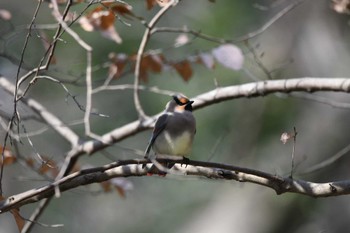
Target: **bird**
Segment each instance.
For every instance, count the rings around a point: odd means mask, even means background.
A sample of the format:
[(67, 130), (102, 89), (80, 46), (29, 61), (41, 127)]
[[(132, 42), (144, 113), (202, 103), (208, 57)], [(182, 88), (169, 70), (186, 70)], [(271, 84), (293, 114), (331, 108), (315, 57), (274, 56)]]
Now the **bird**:
[[(172, 96), (172, 100), (168, 102), (163, 113), (158, 118), (155, 124), (151, 138), (145, 151), (145, 158), (149, 158), (151, 147), (155, 153), (155, 154), (181, 156), (185, 159), (187, 155), (189, 155), (192, 149), (193, 140), (196, 133), (196, 121), (192, 113), (192, 105), (194, 102), (182, 94), (177, 94)], [(151, 175), (158, 170), (155, 165), (153, 165), (148, 171), (148, 175)], [(161, 164), (167, 168), (171, 168), (174, 164), (173, 162), (168, 164)], [(165, 176), (166, 173), (158, 171), (159, 174)]]

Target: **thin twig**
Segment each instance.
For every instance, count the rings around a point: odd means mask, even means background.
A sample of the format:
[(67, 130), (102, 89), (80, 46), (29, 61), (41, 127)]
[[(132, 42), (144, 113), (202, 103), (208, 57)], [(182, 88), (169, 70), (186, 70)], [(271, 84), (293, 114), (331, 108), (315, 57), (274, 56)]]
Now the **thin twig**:
[(163, 15), (173, 6), (174, 6), (175, 0), (170, 0), (168, 4), (165, 6), (161, 8), (161, 9), (152, 19), (145, 30), (144, 34), (141, 41), (137, 54), (134, 76), (134, 103), (140, 119), (142, 120), (146, 118), (146, 115), (142, 108), (139, 97), (139, 93), (138, 90), (141, 68), (141, 64), (143, 55), (147, 44), (151, 35), (151, 31), (152, 29)]
[(249, 51), (253, 56), (255, 62), (258, 66), (263, 72), (267, 77), (268, 79), (272, 79), (271, 73), (266, 67), (260, 59), (256, 53), (255, 49), (251, 46), (248, 40), (247, 39), (244, 43), (247, 48)]
[(296, 127), (293, 127), (294, 132), (293, 133), (293, 145), (291, 159), (291, 169), (290, 178), (293, 179), (294, 167), (295, 155), (296, 143), (296, 139), (298, 132), (297, 134)]
[(323, 97), (321, 96), (304, 93), (289, 93), (291, 94), (286, 94), (292, 97), (298, 98), (315, 102), (331, 106), (331, 107), (343, 109), (350, 109), (350, 103), (346, 102), (342, 102), (334, 101), (329, 98)]
[(298, 172), (298, 174), (303, 175), (313, 173), (319, 171), (324, 168), (331, 165), (350, 152), (350, 144), (345, 147), (332, 156), (321, 162), (312, 166), (301, 172)]
[(299, 0), (292, 3), (283, 9), (265, 23), (258, 29), (247, 34), (236, 38), (234, 39), (225, 39), (216, 37), (202, 33), (201, 30), (194, 30), (186, 28), (163, 27), (156, 27), (151, 30), (151, 34), (160, 33), (160, 32), (173, 33), (186, 33), (191, 34), (199, 38), (209, 41), (221, 44), (228, 43), (234, 43), (246, 41), (255, 37), (259, 35), (265, 31), (277, 21), (292, 10), (293, 9), (302, 3), (307, 0)]
[(34, 225), (34, 222), (38, 219), (45, 209), (49, 204), (51, 200), (51, 198), (47, 198), (40, 201), (38, 206), (37, 207), (31, 215), (29, 219), (29, 221), (27, 221), (22, 230), (21, 233), (27, 233), (31, 231)]
[[(33, 15), (26, 37), (21, 53), (21, 57), (16, 76), (16, 84), (13, 93), (14, 98), (13, 103), (14, 106), (12, 116), (7, 129), (7, 132), (11, 130), (14, 123), (15, 119), (19, 117), (18, 115), (17, 108), (17, 97), (18, 89), (17, 84), (19, 80), (19, 77), (22, 65), (24, 60), (24, 56), (29, 40), (31, 34), (31, 30), (33, 26), (38, 13), (41, 6), (42, 0), (39, 0), (39, 1)], [(3, 191), (2, 183), (3, 177), (4, 168), (4, 164), (3, 162), (1, 163), (0, 178), (0, 195), (2, 195)], [(3, 146), (5, 148), (7, 144), (8, 136), (9, 138), (9, 133), (6, 133), (5, 136)], [(4, 160), (4, 149), (2, 152), (2, 161), (5, 161)]]
[(248, 40), (253, 38), (259, 35), (265, 31), (272, 25), (277, 21), (288, 13), (293, 9), (298, 6), (302, 3), (306, 1), (307, 0), (298, 0), (293, 2), (289, 5), (276, 14), (276, 15), (266, 22), (262, 27), (255, 31), (249, 33), (243, 36), (239, 37), (235, 39), (235, 42), (240, 42)]

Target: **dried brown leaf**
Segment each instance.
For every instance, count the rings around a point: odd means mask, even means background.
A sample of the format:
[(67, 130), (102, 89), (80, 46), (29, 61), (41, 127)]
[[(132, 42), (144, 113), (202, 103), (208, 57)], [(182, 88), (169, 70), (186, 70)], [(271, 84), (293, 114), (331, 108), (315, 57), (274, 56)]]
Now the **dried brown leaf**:
[(111, 7), (111, 8), (113, 11), (113, 12), (126, 18), (127, 18), (131, 19), (130, 18), (129, 16), (134, 17), (136, 17), (132, 11), (132, 7), (131, 5), (123, 4), (116, 4)]
[(111, 192), (112, 190), (112, 185), (110, 181), (108, 180), (106, 181), (104, 181), (100, 183), (101, 187), (102, 187), (103, 191), (107, 193), (107, 192)]
[(178, 63), (176, 63), (172, 65), (176, 70), (181, 77), (182, 77), (184, 81), (188, 81), (191, 77), (193, 73), (191, 65), (189, 61), (185, 60)]
[[(20, 232), (21, 232), (24, 226), (25, 222), (25, 221), (21, 215), (20, 216), (19, 209), (17, 208), (10, 210), (10, 212), (13, 216), (14, 218), (19, 231)], [(1, 194), (0, 197), (0, 201), (3, 201), (5, 199)]]
[(93, 10), (85, 16), (84, 16), (79, 19), (79, 22), (81, 26), (85, 31), (89, 31), (89, 32), (97, 30), (101, 31), (101, 35), (105, 37), (114, 41), (119, 44), (123, 41), (115, 29), (114, 25), (115, 21), (115, 14), (112, 9), (110, 9), (100, 6), (98, 6)]
[(16, 157), (10, 150), (5, 147), (5, 148), (1, 146), (0, 145), (0, 150), (1, 154), (4, 153), (4, 158), (0, 160), (0, 166), (3, 162), (4, 165), (8, 165), (12, 164), (16, 162)]
[(21, 215), (20, 216), (19, 209), (13, 209), (10, 211), (14, 218), (19, 231), (20, 232), (21, 232), (25, 224), (25, 221)]
[(156, 0), (146, 0), (146, 2), (147, 10), (151, 10), (157, 3)]

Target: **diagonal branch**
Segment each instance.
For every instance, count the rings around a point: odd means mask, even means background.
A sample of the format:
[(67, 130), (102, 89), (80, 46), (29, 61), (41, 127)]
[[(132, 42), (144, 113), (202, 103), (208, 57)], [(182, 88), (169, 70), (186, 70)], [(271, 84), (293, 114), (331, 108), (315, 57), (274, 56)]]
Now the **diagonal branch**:
[[(35, 100), (30, 98), (21, 98), (21, 101), (29, 107), (36, 113), (50, 126), (59, 134), (69, 142), (70, 142), (73, 147), (77, 145), (79, 141), (79, 136), (67, 126), (59, 119), (52, 113), (48, 111), (45, 107)], [(8, 93), (13, 93), (14, 90), (16, 86), (10, 82), (4, 77), (0, 77), (0, 85), (4, 90), (10, 92)], [(18, 93), (21, 94), (21, 90), (18, 90)]]

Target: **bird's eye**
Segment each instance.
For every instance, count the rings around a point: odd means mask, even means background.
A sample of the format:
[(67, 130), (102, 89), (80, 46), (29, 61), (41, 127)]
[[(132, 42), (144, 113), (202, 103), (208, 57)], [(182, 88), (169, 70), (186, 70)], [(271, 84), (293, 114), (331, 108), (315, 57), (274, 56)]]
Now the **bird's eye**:
[(173, 95), (173, 98), (176, 103), (177, 104), (181, 106), (185, 105), (190, 102), (187, 98), (181, 96), (179, 97), (175, 95), (174, 97)]

